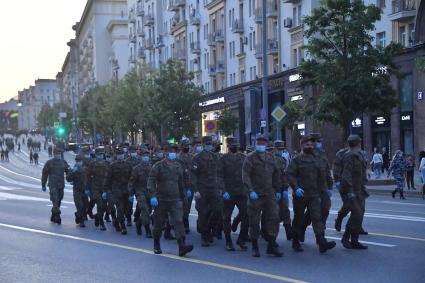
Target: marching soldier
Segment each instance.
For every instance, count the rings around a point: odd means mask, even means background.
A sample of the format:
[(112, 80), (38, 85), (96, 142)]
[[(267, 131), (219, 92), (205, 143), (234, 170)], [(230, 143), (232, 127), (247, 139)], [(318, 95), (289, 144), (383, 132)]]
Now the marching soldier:
[(155, 209), (153, 214), (154, 220), (153, 236), (154, 240), (154, 254), (162, 254), (160, 242), (163, 227), (168, 216), (175, 230), (179, 248), (179, 256), (185, 255), (193, 250), (193, 245), (185, 245), (185, 235), (183, 221), (183, 201), (185, 194), (183, 183), (183, 169), (180, 163), (176, 161), (177, 153), (177, 146), (169, 144), (166, 148), (166, 157), (162, 160), (158, 162), (153, 166), (148, 179), (148, 190), (151, 194), (151, 206)]
[[(132, 169), (140, 163), (140, 159), (138, 157), (137, 147), (133, 145), (129, 147), (129, 156), (126, 160), (130, 165)], [(127, 221), (127, 226), (132, 226), (132, 222), (131, 218), (134, 199), (130, 197), (128, 201), (128, 204), (126, 208), (126, 213), (125, 213)], [(140, 211), (138, 211), (138, 207), (136, 204), (136, 210), (134, 213), (135, 216), (140, 215)], [(137, 221), (137, 219), (134, 220)]]
[(65, 179), (65, 175), (69, 170), (69, 166), (66, 161), (61, 158), (62, 150), (58, 148), (55, 148), (54, 153), (54, 157), (46, 162), (43, 168), (42, 173), (42, 191), (46, 193), (46, 185), (48, 180), (50, 199), (52, 203), (51, 216), (50, 220), (54, 223), (61, 224), (61, 220), (60, 213), (61, 215), (60, 206), (64, 195)]
[(183, 168), (185, 181), (184, 183), (186, 191), (186, 200), (184, 203), (184, 213), (183, 220), (186, 234), (190, 233), (189, 222), (189, 216), (193, 199), (193, 196), (191, 180), (191, 170), (193, 166), (192, 161), (193, 156), (190, 152), (190, 146), (191, 144), (189, 140), (185, 139), (181, 141), (181, 151), (178, 156), (177, 159), (181, 164)]
[(218, 185), (223, 197), (223, 225), (226, 242), (226, 251), (235, 251), (231, 237), (231, 219), (234, 208), (237, 207), (241, 218), (241, 230), (236, 244), (240, 246), (242, 250), (246, 250), (247, 248), (245, 241), (248, 235), (247, 201), (247, 194), (246, 189), (242, 181), (242, 171), (243, 163), (245, 159), (245, 155), (239, 151), (239, 145), (234, 137), (230, 137), (226, 139), (229, 152), (225, 154), (218, 160), (217, 173)]
[(66, 177), (66, 180), (71, 183), (72, 183), (73, 187), (73, 196), (75, 207), (76, 205), (75, 220), (76, 224), (80, 227), (85, 227), (84, 221), (85, 209), (84, 199), (85, 195), (84, 191), (85, 185), (85, 177), (83, 165), (83, 156), (78, 154), (75, 158), (75, 164), (73, 168), (69, 172)]
[(252, 241), (253, 257), (260, 257), (258, 243), (258, 239), (260, 235), (260, 227), (261, 215), (264, 215), (264, 222), (266, 239), (268, 243), (267, 253), (281, 258), (283, 254), (278, 248), (276, 241), (279, 230), (279, 213), (278, 202), (282, 196), (278, 169), (273, 155), (265, 152), (268, 144), (268, 138), (263, 135), (257, 137), (255, 151), (249, 154), (244, 161), (242, 173), (242, 180), (249, 193), (248, 207), (249, 225), (250, 236)]

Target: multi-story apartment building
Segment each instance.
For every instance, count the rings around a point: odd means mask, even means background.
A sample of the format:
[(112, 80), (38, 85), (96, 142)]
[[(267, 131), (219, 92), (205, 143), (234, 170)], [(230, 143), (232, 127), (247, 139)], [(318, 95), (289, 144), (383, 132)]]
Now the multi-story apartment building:
[(48, 104), (51, 106), (60, 101), (59, 92), (56, 80), (50, 79), (37, 79), (34, 84), (28, 88), (18, 92), (19, 110), (18, 128), (21, 130), (29, 130), (37, 128), (37, 118), (40, 112), (43, 105)]
[[(300, 78), (297, 74), (297, 68), (307, 55), (302, 47), (306, 43), (302, 21), (304, 16), (320, 5), (320, 0), (267, 0), (264, 8), (262, 0), (156, 0), (128, 0), (129, 24), (129, 57), (130, 67), (141, 66), (156, 68), (163, 62), (171, 58), (181, 60), (189, 72), (193, 72), (195, 82), (204, 89), (207, 98), (203, 106), (202, 122), (199, 128), (199, 134), (218, 134), (210, 131), (202, 126), (210, 120), (215, 120), (223, 107), (230, 107), (239, 118), (239, 129), (235, 133), (243, 145), (250, 143), (260, 129), (260, 121), (276, 107), (288, 101), (303, 100), (305, 95), (312, 95), (318, 90), (300, 87)], [(365, 4), (374, 4), (382, 9), (382, 17), (371, 33), (377, 46), (387, 46), (391, 41), (398, 42), (407, 47), (415, 46), (415, 23), (418, 17), (417, 10), (422, 0), (366, 0)], [(299, 136), (312, 130), (312, 124), (307, 121), (300, 121), (294, 129), (282, 129), (282, 136), (286, 139), (289, 147), (297, 147)], [(263, 59), (267, 59), (267, 73), (269, 77), (269, 113), (261, 113), (261, 84), (260, 79), (266, 72), (263, 71)], [(264, 44), (262, 34), (266, 31), (267, 35)], [(263, 48), (266, 48), (266, 58), (263, 58)], [(265, 8), (265, 22), (262, 16)]]

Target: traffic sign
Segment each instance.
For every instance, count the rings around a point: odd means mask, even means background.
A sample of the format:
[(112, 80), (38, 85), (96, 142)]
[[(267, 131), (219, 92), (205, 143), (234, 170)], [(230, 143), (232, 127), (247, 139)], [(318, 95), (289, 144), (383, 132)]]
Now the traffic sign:
[(280, 122), (285, 118), (287, 114), (282, 108), (283, 107), (277, 106), (273, 111), (271, 114), (274, 119), (278, 122)]
[(261, 128), (266, 128), (266, 122), (267, 121), (263, 120), (261, 122)]

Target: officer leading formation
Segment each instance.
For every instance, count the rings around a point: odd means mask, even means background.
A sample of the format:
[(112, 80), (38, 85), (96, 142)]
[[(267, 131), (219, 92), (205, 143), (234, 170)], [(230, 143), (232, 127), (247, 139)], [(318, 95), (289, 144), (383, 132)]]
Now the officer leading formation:
[[(53, 152), (54, 156), (44, 166), (42, 173), (42, 190), (46, 191), (48, 186), (52, 204), (51, 223), (61, 224), (61, 202), (64, 196), (65, 179), (73, 185), (73, 195), (76, 209), (74, 222), (83, 229), (89, 219), (93, 219), (95, 227), (102, 231), (108, 230), (105, 222), (110, 222), (115, 230), (125, 236), (134, 222), (137, 235), (153, 239), (154, 253), (161, 254), (161, 236), (166, 240), (177, 240), (180, 257), (192, 252), (194, 246), (186, 243), (186, 235), (190, 233), (191, 206), (194, 200), (198, 216), (194, 225), (200, 236), (202, 247), (209, 247), (224, 234), (224, 250), (231, 252), (236, 250), (231, 234), (239, 231), (235, 244), (238, 249), (246, 251), (250, 242), (253, 257), (261, 257), (259, 241), (263, 240), (267, 243), (266, 254), (277, 257), (284, 255), (277, 241), (281, 224), (285, 231), (285, 238), (292, 243), (293, 251), (302, 252), (307, 228), (312, 225), (318, 249), (322, 254), (334, 248), (336, 243), (326, 239), (325, 233), (334, 186), (341, 196), (342, 204), (335, 222), (335, 229), (340, 232), (343, 219), (350, 214), (341, 241), (344, 248), (351, 249), (368, 249), (359, 240), (359, 235), (368, 234), (362, 227), (366, 200), (369, 195), (365, 186), (367, 181), (366, 162), (361, 150), (361, 138), (352, 134), (347, 141), (348, 146), (337, 153), (332, 170), (322, 146), (322, 136), (316, 132), (302, 138), (300, 142), (301, 151), (291, 158), (285, 147), (285, 142), (278, 140), (271, 143), (266, 135), (258, 136), (254, 147), (248, 147), (245, 153), (241, 151), (238, 141), (232, 137), (226, 138), (227, 153), (221, 154), (221, 145), (208, 136), (182, 140), (180, 145), (164, 143), (154, 149), (148, 145), (136, 146), (99, 147), (95, 149), (82, 148), (76, 157), (74, 166), (70, 167), (63, 159), (63, 152), (56, 147)], [(292, 222), (289, 206), (292, 191), (293, 218)]]

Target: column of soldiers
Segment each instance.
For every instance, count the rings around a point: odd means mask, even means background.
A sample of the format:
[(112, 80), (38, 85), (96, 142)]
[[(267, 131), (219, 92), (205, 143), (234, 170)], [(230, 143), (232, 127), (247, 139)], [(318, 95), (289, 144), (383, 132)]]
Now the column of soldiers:
[[(193, 199), (198, 215), (196, 226), (201, 236), (201, 247), (208, 247), (224, 233), (226, 251), (236, 251), (231, 236), (240, 227), (236, 245), (242, 250), (248, 250), (247, 243), (251, 242), (253, 257), (260, 257), (259, 240), (264, 239), (267, 243), (266, 253), (278, 257), (283, 256), (277, 241), (281, 222), (285, 230), (286, 239), (292, 241), (292, 249), (301, 253), (307, 227), (312, 224), (319, 251), (323, 253), (335, 247), (336, 243), (325, 238), (326, 224), (331, 205), (331, 198), (334, 185), (338, 190), (344, 203), (335, 222), (336, 230), (341, 231), (342, 218), (350, 214), (341, 242), (344, 247), (350, 249), (367, 249), (358, 239), (360, 234), (367, 234), (362, 227), (367, 192), (365, 188), (366, 178), (366, 164), (361, 152), (361, 139), (357, 136), (349, 136), (348, 147), (338, 152), (334, 164), (333, 175), (323, 149), (321, 135), (314, 133), (302, 138), (300, 142), (301, 152), (290, 161), (283, 141), (270, 142), (267, 136), (262, 135), (257, 137), (255, 146), (248, 148), (247, 154), (241, 152), (239, 143), (231, 136), (226, 141), (228, 149), (226, 154), (220, 154), (220, 144), (214, 143), (211, 136), (182, 141), (180, 146), (166, 143), (152, 150), (145, 146), (118, 147), (114, 149), (107, 147), (99, 147), (93, 152), (88, 148), (82, 149), (75, 159), (75, 165), (71, 168), (61, 157), (62, 151), (54, 149), (54, 157), (44, 165), (42, 179), (42, 187), (45, 192), (47, 181), (53, 205), (51, 219), (53, 223), (61, 224), (60, 207), (65, 184), (64, 178), (73, 185), (73, 195), (76, 208), (75, 221), (79, 227), (85, 227), (85, 222), (91, 217), (102, 232), (106, 230), (105, 222), (111, 222), (115, 230), (123, 235), (127, 235), (127, 228), (134, 222), (137, 234), (154, 240), (154, 254), (162, 253), (160, 241), (162, 234), (166, 240), (177, 240), (180, 257), (194, 250), (192, 245), (186, 244), (186, 234), (190, 233), (190, 216)], [(293, 217), (292, 222), (289, 206), (289, 187), (292, 191)], [(232, 222), (232, 216), (236, 206), (238, 214)], [(136, 199), (134, 214), (132, 208)]]

